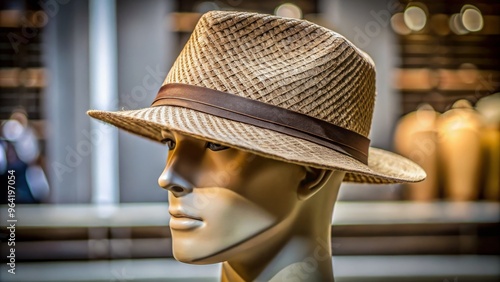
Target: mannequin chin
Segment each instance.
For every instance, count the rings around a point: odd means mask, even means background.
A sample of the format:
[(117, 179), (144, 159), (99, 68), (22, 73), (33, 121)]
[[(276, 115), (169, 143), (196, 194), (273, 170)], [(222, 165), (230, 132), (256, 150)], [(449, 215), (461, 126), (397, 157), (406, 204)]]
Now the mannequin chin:
[[(319, 235), (314, 233), (320, 229), (321, 237), (329, 236), (332, 209), (336, 194), (344, 173), (337, 172), (336, 177), (331, 177), (334, 173), (330, 171), (315, 169), (263, 157), (244, 151), (219, 145), (174, 132), (163, 131), (162, 135), (169, 148), (169, 152), (165, 168), (158, 181), (160, 186), (169, 191), (169, 208), (174, 257), (179, 261), (196, 264), (228, 262), (241, 278), (253, 280), (286, 246), (288, 242), (308, 242), (307, 238), (317, 239)], [(339, 183), (327, 200), (320, 190), (333, 180)], [(311, 223), (322, 224), (324, 228), (313, 227), (314, 231), (308, 230)], [(322, 210), (315, 215), (307, 210)], [(304, 211), (314, 218), (304, 218)], [(269, 272), (273, 275), (282, 268)], [(320, 207), (322, 201), (330, 202)], [(291, 263), (301, 262), (299, 258)]]
[[(173, 244), (173, 254), (176, 259), (183, 262), (201, 264), (228, 261), (227, 250), (237, 248), (240, 243), (248, 240), (279, 222), (279, 218), (261, 207), (229, 189), (216, 187), (208, 188), (194, 188), (193, 192), (181, 198), (177, 198), (171, 194), (169, 212), (175, 215), (181, 210), (186, 214), (201, 219), (195, 220), (172, 216), (170, 222)], [(193, 221), (191, 225), (182, 225), (183, 221)]]

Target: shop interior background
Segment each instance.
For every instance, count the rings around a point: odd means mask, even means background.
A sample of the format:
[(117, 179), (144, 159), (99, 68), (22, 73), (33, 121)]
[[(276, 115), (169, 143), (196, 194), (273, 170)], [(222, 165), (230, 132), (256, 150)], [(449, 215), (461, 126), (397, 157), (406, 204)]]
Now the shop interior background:
[(339, 281), (429, 281), (497, 281), (500, 276), (500, 56), (500, 2), (495, 0), (464, 1), (350, 0), (257, 0), (171, 1), (149, 0), (1, 0), (0, 5), (0, 142), (1, 219), (1, 258), (9, 256), (8, 237), (9, 171), (16, 170), (16, 275), (8, 274), (9, 265), (0, 266), (0, 281), (217, 281), (219, 265), (198, 266), (178, 263), (172, 257), (168, 227), (167, 192), (158, 186), (157, 179), (164, 167), (166, 147), (92, 120), (85, 114), (88, 109), (116, 110), (148, 107), (201, 14), (210, 10), (231, 10), (252, 11), (306, 19), (338, 32), (371, 55), (376, 64), (378, 93), (370, 138), (373, 146), (398, 152), (421, 164), (428, 171), (429, 179), (418, 185), (365, 185), (343, 184), (332, 225), (332, 242), (335, 278)]

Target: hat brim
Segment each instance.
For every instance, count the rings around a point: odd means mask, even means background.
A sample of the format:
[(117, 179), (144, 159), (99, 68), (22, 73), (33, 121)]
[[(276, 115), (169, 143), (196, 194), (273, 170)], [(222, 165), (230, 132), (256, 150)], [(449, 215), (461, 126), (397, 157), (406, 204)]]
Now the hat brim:
[(317, 168), (346, 171), (344, 181), (349, 182), (386, 184), (393, 183), (418, 182), (425, 179), (426, 175), (423, 169), (411, 161), (396, 154), (372, 147), (369, 149), (368, 166), (341, 153), (314, 143), (263, 128), (210, 115), (182, 107), (163, 106), (133, 110), (112, 112), (108, 111), (91, 110), (86, 113), (90, 116), (132, 133), (160, 142), (162, 138), (161, 133), (162, 129), (179, 132), (194, 137), (251, 152), (262, 156), (279, 160)]

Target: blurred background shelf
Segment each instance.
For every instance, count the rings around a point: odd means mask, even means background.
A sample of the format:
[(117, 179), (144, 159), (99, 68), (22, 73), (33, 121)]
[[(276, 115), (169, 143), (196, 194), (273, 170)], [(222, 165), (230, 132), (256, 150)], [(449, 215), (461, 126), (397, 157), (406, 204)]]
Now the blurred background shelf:
[[(404, 202), (339, 202), (336, 207), (332, 228), (332, 250), (335, 255), (498, 255), (500, 251), (500, 204), (492, 202), (442, 202), (426, 203)], [(16, 253), (18, 261), (33, 261), (99, 259), (166, 258), (172, 258), (170, 231), (168, 227), (169, 217), (167, 204), (149, 203), (145, 204), (125, 204), (109, 206), (77, 205), (21, 205), (16, 207)], [(1, 224), (7, 224), (6, 213), (2, 213)], [(6, 228), (2, 228), (2, 238), (7, 238)], [(4, 243), (1, 250), (6, 256), (7, 247)]]
[[(442, 281), (453, 282), (476, 281), (498, 281), (500, 274), (499, 238), (500, 232), (500, 204), (492, 202), (440, 202), (426, 203), (404, 202), (338, 202), (332, 226), (332, 244), (336, 281)], [(108, 206), (80, 205), (17, 205), (16, 210), (16, 255), (17, 275), (6, 276), (6, 264), (0, 267), (1, 281), (81, 281), (218, 281), (220, 265), (193, 266), (175, 261), (172, 257), (167, 204), (148, 203), (144, 204), (125, 204)], [(6, 213), (1, 213), (2, 239), (8, 235), (5, 231)], [(1, 256), (6, 256), (6, 244), (2, 244)], [(6, 206), (0, 206), (0, 210), (6, 210)]]

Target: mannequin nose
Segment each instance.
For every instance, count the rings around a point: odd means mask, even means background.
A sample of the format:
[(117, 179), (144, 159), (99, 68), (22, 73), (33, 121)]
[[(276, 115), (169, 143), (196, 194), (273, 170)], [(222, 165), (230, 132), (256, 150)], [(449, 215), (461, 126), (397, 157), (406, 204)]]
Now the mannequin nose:
[(160, 176), (158, 180), (159, 186), (169, 191), (176, 197), (181, 197), (191, 192), (193, 188), (192, 184), (181, 176), (173, 169), (171, 167), (167, 166)]

